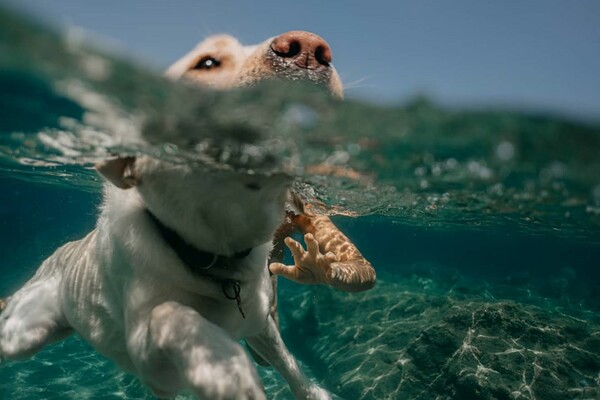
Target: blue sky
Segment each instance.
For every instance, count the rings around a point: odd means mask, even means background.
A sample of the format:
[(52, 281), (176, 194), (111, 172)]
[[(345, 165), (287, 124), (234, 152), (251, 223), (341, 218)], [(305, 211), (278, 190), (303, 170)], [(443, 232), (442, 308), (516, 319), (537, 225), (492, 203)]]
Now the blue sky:
[(54, 23), (80, 26), (115, 40), (152, 68), (163, 69), (208, 34), (226, 32), (235, 35), (244, 43), (253, 44), (288, 30), (300, 29), (312, 31), (324, 37), (332, 45), (334, 62), (345, 83), (349, 85), (348, 96), (391, 103), (399, 102), (418, 94), (426, 94), (444, 105), (478, 107), (498, 105), (505, 107), (555, 111), (600, 121), (600, 2), (587, 0), (568, 1), (506, 0), (492, 2), (483, 0), (425, 1), (371, 1), (281, 0), (277, 1), (123, 0), (86, 1), (82, 0), (5, 0)]

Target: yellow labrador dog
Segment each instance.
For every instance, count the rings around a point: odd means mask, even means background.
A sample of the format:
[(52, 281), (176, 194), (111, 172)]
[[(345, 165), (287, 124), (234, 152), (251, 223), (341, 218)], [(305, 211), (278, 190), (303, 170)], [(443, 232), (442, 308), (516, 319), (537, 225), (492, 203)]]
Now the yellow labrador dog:
[[(328, 399), (331, 395), (304, 376), (294, 358), (285, 347), (270, 312), (273, 301), (273, 292), (267, 264), (275, 232), (285, 218), (291, 178), (283, 174), (263, 175), (245, 175), (222, 172), (209, 174), (192, 164), (175, 164), (145, 156), (113, 159), (96, 166), (106, 180), (103, 203), (96, 228), (81, 240), (65, 244), (44, 262), (33, 277), (11, 297), (0, 303), (0, 358), (21, 359), (31, 356), (48, 344), (77, 332), (98, 351), (137, 376), (159, 398), (170, 398), (183, 390), (203, 399), (264, 399), (265, 394), (256, 370), (239, 341), (244, 339), (256, 353), (279, 371), (298, 399)], [(331, 50), (324, 40), (311, 33), (295, 31), (286, 33), (256, 46), (243, 47), (231, 36), (217, 36), (208, 39), (166, 71), (169, 77), (190, 79), (201, 84), (222, 88), (244, 85), (269, 77), (304, 79), (324, 85), (336, 96), (342, 96), (341, 82), (331, 63)], [(371, 266), (325, 216), (289, 213), (287, 222), (305, 232), (308, 251), (289, 237), (285, 240), (294, 255), (295, 265), (272, 264), (271, 270), (301, 282), (330, 284), (349, 291), (364, 290), (375, 282)]]
[(329, 45), (317, 35), (302, 31), (291, 31), (254, 46), (243, 46), (235, 38), (228, 35), (217, 35), (204, 40), (193, 50), (166, 70), (166, 75), (173, 79), (186, 78), (201, 85), (223, 89), (247, 85), (272, 77), (296, 80), (308, 80), (326, 86), (335, 97), (342, 97), (343, 89), (339, 76), (331, 63), (332, 55)]

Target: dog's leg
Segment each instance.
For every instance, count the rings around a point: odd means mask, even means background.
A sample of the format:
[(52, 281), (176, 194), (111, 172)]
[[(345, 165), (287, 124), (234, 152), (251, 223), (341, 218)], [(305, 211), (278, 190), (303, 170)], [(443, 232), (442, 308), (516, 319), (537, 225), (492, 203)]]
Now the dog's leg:
[(241, 345), (230, 338), (224, 330), (208, 321), (191, 308), (171, 301), (154, 307), (149, 321), (141, 322), (128, 333), (128, 350), (143, 382), (149, 386), (157, 397), (171, 397), (184, 388), (190, 390), (198, 397), (204, 399), (265, 399), (264, 390), (255, 368)]
[(288, 383), (296, 398), (301, 399), (309, 399), (320, 400), (331, 399), (330, 395), (327, 391), (313, 383), (303, 374), (297, 362), (286, 347), (281, 337), (276, 324), (273, 319), (269, 316), (267, 326), (263, 332), (256, 336), (247, 339), (248, 344), (263, 358), (275, 367)]
[[(270, 309), (270, 315), (273, 319), (275, 323), (277, 329), (279, 330), (279, 322), (277, 304), (277, 275), (271, 275), (270, 279), (272, 287), (273, 293), (272, 301)], [(269, 362), (260, 356), (252, 347), (247, 344), (247, 348), (255, 362), (259, 365), (264, 367), (268, 367), (270, 366)]]
[(17, 292), (6, 302), (5, 307), (0, 316), (0, 358), (21, 359), (29, 357), (37, 352), (47, 344), (64, 338), (73, 332), (68, 325), (61, 310), (58, 297), (59, 281), (55, 279), (49, 279), (30, 283)]

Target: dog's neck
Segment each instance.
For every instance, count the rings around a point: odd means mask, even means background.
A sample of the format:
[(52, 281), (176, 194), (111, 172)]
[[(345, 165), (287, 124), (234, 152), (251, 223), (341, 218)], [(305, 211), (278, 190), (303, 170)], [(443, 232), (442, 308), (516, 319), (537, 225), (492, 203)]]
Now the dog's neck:
[(185, 241), (178, 233), (165, 225), (150, 211), (147, 208), (145, 211), (151, 221), (152, 220), (164, 242), (173, 250), (184, 265), (195, 275), (209, 279), (221, 285), (222, 290), (225, 297), (231, 300), (236, 300), (242, 317), (245, 317), (241, 304), (240, 293), (240, 281), (235, 279), (228, 278), (227, 275), (231, 276), (242, 259), (246, 257), (254, 250), (250, 248), (237, 252), (231, 256), (227, 256), (208, 252), (199, 249)]
[(235, 267), (236, 262), (248, 256), (252, 250), (252, 248), (245, 249), (236, 253), (231, 256), (217, 254), (201, 250), (190, 244), (186, 241), (174, 230), (163, 224), (153, 213), (146, 209), (146, 213), (154, 223), (162, 238), (173, 250), (184, 264), (189, 268), (191, 272), (204, 276), (209, 274), (209, 271), (213, 269), (227, 269)]

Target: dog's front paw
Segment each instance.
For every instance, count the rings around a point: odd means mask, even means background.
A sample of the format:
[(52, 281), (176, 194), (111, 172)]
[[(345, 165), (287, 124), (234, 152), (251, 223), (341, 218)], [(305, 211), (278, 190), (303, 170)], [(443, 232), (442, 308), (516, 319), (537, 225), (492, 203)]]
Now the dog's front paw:
[(311, 233), (307, 233), (304, 238), (307, 248), (305, 251), (300, 243), (290, 237), (285, 238), (284, 242), (291, 251), (294, 261), (294, 266), (289, 266), (279, 263), (274, 263), (270, 264), (269, 268), (272, 273), (276, 275), (282, 275), (286, 278), (302, 284), (323, 284), (328, 283), (328, 276), (331, 275), (331, 268), (332, 264), (338, 261), (337, 256), (331, 252), (324, 254), (320, 253), (319, 243)]
[(230, 354), (227, 358), (217, 359), (213, 359), (208, 363), (203, 363), (199, 364), (187, 372), (187, 378), (192, 387), (193, 392), (201, 399), (261, 400), (266, 398), (262, 384), (254, 366), (242, 348), (241, 347), (234, 352), (237, 354)]
[(299, 397), (311, 400), (332, 400), (332, 395), (326, 390), (316, 385), (312, 385), (307, 391), (306, 393)]

